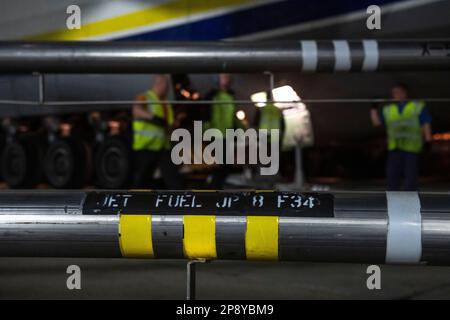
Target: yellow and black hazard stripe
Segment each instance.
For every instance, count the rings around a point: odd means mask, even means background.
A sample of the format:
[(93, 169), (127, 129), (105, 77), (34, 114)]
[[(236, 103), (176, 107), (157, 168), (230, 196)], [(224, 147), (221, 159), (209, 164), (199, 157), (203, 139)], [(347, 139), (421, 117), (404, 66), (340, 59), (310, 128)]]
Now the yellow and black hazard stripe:
[[(303, 194), (283, 192), (276, 192), (269, 190), (235, 192), (210, 190), (174, 191), (156, 191), (134, 190), (127, 193), (92, 193), (87, 197), (84, 208), (84, 214), (119, 214), (119, 237), (121, 256), (133, 258), (202, 259), (223, 259), (276, 260), (280, 258), (280, 231), (280, 219), (287, 217), (333, 217), (333, 199), (331, 195), (319, 194)], [(282, 228), (281, 236), (290, 230)]]
[(207, 259), (238, 259), (261, 260), (278, 260), (278, 217), (272, 216), (227, 217), (210, 215), (195, 215), (173, 216), (130, 214), (121, 214), (119, 225), (119, 235), (120, 249), (123, 257), (136, 258), (170, 258)]

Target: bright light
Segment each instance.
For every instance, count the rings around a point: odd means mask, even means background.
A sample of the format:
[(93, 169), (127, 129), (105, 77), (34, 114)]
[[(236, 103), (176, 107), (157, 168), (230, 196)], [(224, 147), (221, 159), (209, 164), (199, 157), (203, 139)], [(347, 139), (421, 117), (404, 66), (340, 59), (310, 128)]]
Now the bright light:
[(438, 141), (449, 141), (450, 139), (450, 132), (446, 132), (442, 133), (437, 133), (433, 134), (433, 140)]
[(254, 103), (255, 102), (256, 107), (263, 107), (267, 104), (265, 103), (267, 100), (267, 93), (265, 92), (259, 92), (252, 95), (251, 94), (251, 99)]
[(246, 118), (246, 115), (244, 111), (242, 110), (240, 110), (236, 112), (236, 117), (240, 120), (242, 121), (243, 120)]
[(116, 135), (120, 134), (120, 129), (121, 125), (119, 121), (116, 121), (112, 120), (108, 122), (108, 125), (110, 130), (110, 134), (112, 135)]
[[(292, 102), (297, 102), (301, 100), (297, 93), (295, 91), (291, 86), (286, 85), (286, 86), (276, 88), (272, 90), (272, 93), (274, 101), (282, 101), (287, 102), (285, 101)], [(289, 105), (285, 103), (275, 103), (276, 106), (282, 108)]]
[[(274, 105), (282, 110), (285, 124), (285, 129), (282, 146), (283, 150), (288, 150), (299, 145), (306, 146), (312, 145), (314, 141), (310, 114), (305, 104), (301, 102), (301, 98), (291, 86), (287, 85), (272, 90), (273, 101), (283, 101), (281, 102), (275, 102)], [(267, 92), (258, 92), (251, 95), (251, 100), (255, 103), (256, 107), (265, 107), (267, 100)]]
[(198, 92), (194, 92), (192, 95), (192, 100), (198, 100), (200, 98), (200, 94)]
[(61, 123), (60, 125), (61, 135), (65, 137), (70, 136), (72, 127), (72, 125), (68, 123)]
[[(301, 99), (292, 87), (288, 85), (279, 87), (272, 90), (273, 101), (282, 101), (286, 103), (275, 103), (275, 106), (282, 108), (286, 108), (291, 107), (294, 102), (297, 106)], [(267, 92), (263, 91), (264, 92), (258, 92), (251, 95), (251, 100), (255, 103), (256, 107), (265, 107), (267, 100)]]
[(183, 95), (186, 99), (189, 99), (191, 96), (190, 92), (184, 89), (183, 88), (180, 92), (182, 96)]

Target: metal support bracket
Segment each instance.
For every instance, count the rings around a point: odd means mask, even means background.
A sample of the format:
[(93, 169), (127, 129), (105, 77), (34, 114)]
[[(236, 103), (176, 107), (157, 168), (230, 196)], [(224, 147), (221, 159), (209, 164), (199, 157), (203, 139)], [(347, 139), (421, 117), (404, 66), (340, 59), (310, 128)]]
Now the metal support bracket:
[[(272, 92), (274, 88), (275, 82), (275, 78), (274, 73), (269, 71), (265, 71), (264, 74), (269, 76), (269, 88), (270, 92)], [(268, 98), (267, 100), (269, 100)]]
[(187, 263), (186, 269), (187, 273), (186, 286), (186, 300), (195, 300), (196, 298), (196, 264), (199, 263), (204, 263), (209, 262), (205, 259), (198, 259), (194, 260), (189, 260)]
[(38, 78), (38, 101), (39, 105), (44, 105), (46, 101), (45, 98), (45, 79), (43, 74), (41, 73), (36, 72), (32, 74), (34, 75), (32, 76), (37, 76)]

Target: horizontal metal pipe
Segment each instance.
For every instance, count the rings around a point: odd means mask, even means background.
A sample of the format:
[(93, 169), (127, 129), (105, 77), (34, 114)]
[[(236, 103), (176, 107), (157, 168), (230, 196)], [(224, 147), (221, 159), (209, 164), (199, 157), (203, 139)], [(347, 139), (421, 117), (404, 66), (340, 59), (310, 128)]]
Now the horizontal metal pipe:
[(0, 214), (1, 235), (0, 238), (0, 251), (2, 256), (71, 257), (121, 257), (118, 245), (117, 233), (119, 220), (117, 216), (94, 216), (72, 215), (22, 214), (18, 215)]
[(254, 191), (229, 192), (225, 191), (68, 191), (8, 191), (0, 193), (0, 256), (94, 257), (183, 258), (277, 260), (376, 263), (393, 263), (450, 265), (450, 193), (305, 193)]
[(2, 190), (0, 193), (0, 215), (19, 215), (23, 214), (28, 215), (38, 215), (42, 214), (49, 215), (78, 215), (82, 213), (83, 202), (86, 196), (86, 192), (80, 191), (54, 191), (32, 190), (21, 191), (15, 190)]
[(0, 73), (7, 73), (172, 73), (265, 72), (349, 72), (450, 70), (450, 41), (396, 41), (354, 40), (320, 41), (306, 40), (300, 41), (266, 42), (0, 42)]
[[(44, 101), (44, 102), (28, 100), (0, 100), (0, 105), (14, 105), (45, 106), (58, 106), (62, 107), (67, 106), (79, 106), (120, 105), (130, 106), (134, 104), (148, 105), (149, 104), (155, 104), (155, 102), (150, 100), (94, 100), (72, 101), (67, 101), (63, 100), (59, 101)], [(398, 100), (385, 98), (341, 98), (319, 99), (312, 98), (310, 99), (301, 99), (300, 101), (274, 100), (269, 102), (287, 106), (298, 103), (317, 104), (315, 103), (326, 104), (364, 104), (381, 103), (398, 102)], [(224, 105), (229, 103), (226, 101), (198, 100), (164, 100), (157, 103), (165, 102), (171, 104), (179, 105), (200, 106), (209, 105), (213, 103), (216, 105)], [(414, 100), (435, 103), (450, 103), (450, 98), (443, 97), (439, 98), (427, 98), (415, 97)], [(234, 103), (238, 105), (255, 105), (257, 102), (250, 100), (234, 100)]]

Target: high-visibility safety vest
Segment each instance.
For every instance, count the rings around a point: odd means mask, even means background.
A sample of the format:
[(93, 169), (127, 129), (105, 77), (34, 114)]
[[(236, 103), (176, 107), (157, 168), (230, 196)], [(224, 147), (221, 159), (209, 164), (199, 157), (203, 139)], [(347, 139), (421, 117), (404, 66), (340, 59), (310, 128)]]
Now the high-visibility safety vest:
[(420, 152), (422, 150), (423, 142), (422, 132), (419, 118), (424, 106), (424, 102), (410, 101), (403, 108), (401, 113), (397, 104), (390, 104), (383, 107), (383, 114), (387, 131), (387, 139), (388, 150), (398, 150), (416, 153)]
[(235, 108), (234, 99), (232, 95), (227, 92), (223, 91), (219, 91), (213, 98), (212, 108), (211, 113), (212, 111), (210, 127), (215, 128), (220, 130), (224, 137), (226, 133), (226, 129), (233, 129), (235, 125)]
[(145, 93), (145, 99), (153, 103), (148, 103), (147, 107), (148, 111), (156, 117), (163, 119), (167, 122), (165, 127), (150, 121), (134, 120), (132, 124), (133, 130), (133, 150), (137, 151), (142, 150), (147, 150), (158, 151), (170, 148), (170, 142), (168, 132), (172, 125), (174, 120), (173, 110), (171, 105), (167, 104), (166, 106), (163, 105), (157, 96), (153, 91), (150, 90)]
[(265, 105), (267, 106), (262, 107), (261, 110), (261, 114), (259, 126), (259, 129), (265, 129), (269, 130), (274, 129), (281, 129), (280, 123), (281, 121), (282, 115), (282, 111), (273, 104), (269, 103)]

